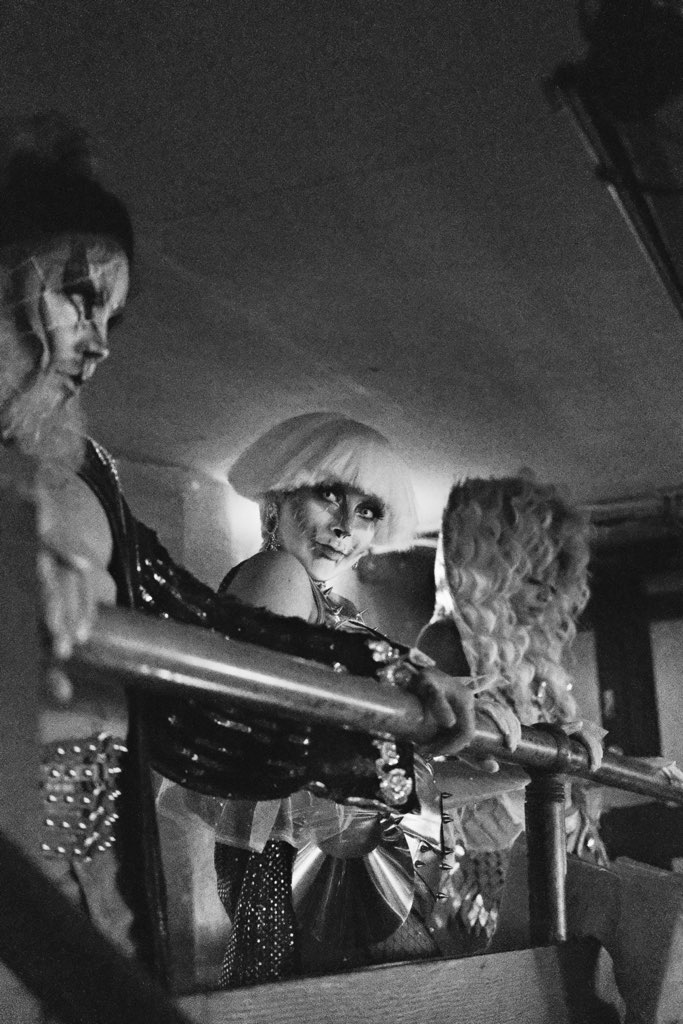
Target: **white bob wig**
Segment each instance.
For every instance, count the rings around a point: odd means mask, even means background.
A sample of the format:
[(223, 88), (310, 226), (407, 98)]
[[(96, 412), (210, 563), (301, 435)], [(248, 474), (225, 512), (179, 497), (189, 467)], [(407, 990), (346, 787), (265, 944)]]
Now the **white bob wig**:
[(383, 518), (378, 521), (375, 542), (378, 546), (407, 546), (413, 541), (417, 521), (414, 494), (407, 467), (383, 435), (371, 427), (335, 413), (315, 412), (292, 417), (274, 426), (249, 446), (232, 466), (227, 478), (241, 496), (263, 503), (268, 495), (291, 492), (325, 483), (340, 483), (379, 499), (384, 509)]

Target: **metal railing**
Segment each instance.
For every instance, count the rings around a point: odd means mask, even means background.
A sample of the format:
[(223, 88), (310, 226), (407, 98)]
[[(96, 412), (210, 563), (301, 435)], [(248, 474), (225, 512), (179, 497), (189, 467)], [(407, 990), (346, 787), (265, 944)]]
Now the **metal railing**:
[[(287, 716), (308, 723), (323, 723), (376, 734), (386, 734), (420, 743), (434, 739), (417, 699), (399, 689), (310, 662), (196, 629), (118, 609), (105, 609), (89, 642), (79, 649), (69, 665), (70, 674), (98, 678), (102, 687), (124, 678), (145, 689), (202, 698), (223, 698), (227, 703), (256, 713)], [(667, 779), (646, 761), (607, 752), (599, 770), (591, 771), (586, 747), (556, 730), (522, 727), (522, 739), (514, 752), (506, 748), (498, 728), (484, 715), (478, 714), (471, 752), (526, 766), (532, 774), (526, 801), (531, 941), (534, 946), (564, 941), (568, 937), (565, 898), (566, 852), (564, 807), (566, 777), (578, 777), (672, 803), (683, 804), (683, 785)], [(442, 752), (448, 754), (447, 741)]]
[[(46, 664), (35, 583), (36, 535), (30, 471), (4, 450), (0, 455), (0, 497), (3, 503), (0, 548), (3, 617), (0, 623), (0, 664), (4, 673), (0, 695), (3, 741), (0, 747), (0, 863), (4, 879), (0, 891), (0, 956), (51, 1011), (70, 1024), (84, 1020), (175, 1023), (184, 1019), (157, 983), (130, 964), (46, 878), (39, 863), (41, 799), (35, 778), (42, 751), (38, 740), (37, 710), (45, 698), (44, 683)], [(433, 738), (417, 699), (397, 689), (205, 631), (117, 609), (103, 610), (88, 643), (78, 648), (66, 667), (75, 682), (85, 681), (96, 697), (108, 690), (120, 700), (122, 684), (198, 698), (220, 696), (242, 708), (401, 738), (423, 744)], [(493, 722), (479, 715), (472, 750), (526, 766), (535, 779), (529, 788), (527, 819), (533, 944), (561, 941), (566, 935), (564, 900), (565, 854), (563, 800), (563, 777), (578, 776), (671, 803), (683, 803), (683, 786), (663, 780), (654, 768), (636, 759), (607, 754), (601, 770), (591, 774), (586, 749), (570, 738), (538, 729), (524, 729), (517, 750), (507, 751)]]
[[(89, 641), (78, 649), (66, 669), (74, 678), (84, 674), (93, 685), (107, 687), (124, 678), (145, 689), (196, 697), (221, 697), (252, 712), (278, 714), (310, 723), (317, 722), (424, 743), (434, 739), (435, 731), (427, 726), (419, 700), (402, 690), (299, 658), (288, 656), (200, 629), (150, 617), (123, 609), (107, 608), (102, 610)], [(587, 750), (580, 742), (541, 727), (522, 727), (522, 738), (515, 752), (505, 748), (499, 729), (484, 715), (479, 714), (471, 750), (477, 754), (484, 754), (546, 772), (575, 776), (668, 802), (683, 804), (683, 785), (665, 780), (657, 769), (643, 760), (607, 752), (600, 770), (591, 772)]]

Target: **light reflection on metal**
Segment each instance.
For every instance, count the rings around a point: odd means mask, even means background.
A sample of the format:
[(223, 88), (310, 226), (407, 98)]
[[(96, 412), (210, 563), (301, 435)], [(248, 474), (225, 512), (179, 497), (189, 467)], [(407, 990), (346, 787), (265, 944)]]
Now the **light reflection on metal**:
[(412, 859), (405, 839), (395, 827), (384, 828), (375, 811), (360, 812), (357, 826), (319, 844), (312, 841), (300, 850), (294, 863), (292, 882), (293, 903), (299, 927), (304, 935), (312, 935), (319, 947), (318, 955), (346, 953), (373, 944), (393, 934), (408, 917), (413, 902), (414, 892)]
[(148, 689), (164, 691), (184, 689), (189, 697), (221, 696), (232, 706), (366, 731), (374, 734), (428, 740), (434, 733), (424, 725), (424, 715), (416, 699), (398, 689), (377, 684), (374, 680), (341, 673), (321, 664), (271, 651), (253, 644), (231, 640), (213, 632), (116, 608), (103, 608), (89, 641), (78, 649), (68, 665), (68, 672), (77, 679), (84, 676), (93, 684), (116, 678), (136, 679)]
[[(145, 688), (165, 692), (180, 690), (193, 697), (220, 696), (230, 706), (355, 729), (377, 735), (391, 735), (419, 743), (434, 739), (417, 699), (402, 691), (301, 659), (230, 640), (209, 631), (152, 618), (139, 613), (114, 608), (102, 610), (90, 641), (78, 649), (66, 668), (73, 679), (86, 678), (92, 685), (107, 686), (107, 680), (135, 680)], [(638, 759), (606, 752), (601, 769), (591, 773), (587, 750), (576, 740), (540, 729), (523, 727), (521, 740), (515, 752), (505, 748), (496, 725), (480, 714), (471, 750), (478, 755), (492, 755), (499, 760), (587, 778), (594, 782), (648, 795), (662, 801), (683, 804), (683, 784), (666, 780), (657, 769)]]

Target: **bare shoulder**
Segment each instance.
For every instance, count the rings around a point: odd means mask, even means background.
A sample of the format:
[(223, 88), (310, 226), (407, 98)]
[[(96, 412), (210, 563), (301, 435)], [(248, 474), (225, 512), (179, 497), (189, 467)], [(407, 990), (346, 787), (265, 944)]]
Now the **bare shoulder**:
[(318, 616), (308, 574), (299, 560), (285, 551), (258, 552), (243, 563), (228, 587), (227, 592), (250, 605), (267, 608), (277, 614), (302, 618), (312, 622)]

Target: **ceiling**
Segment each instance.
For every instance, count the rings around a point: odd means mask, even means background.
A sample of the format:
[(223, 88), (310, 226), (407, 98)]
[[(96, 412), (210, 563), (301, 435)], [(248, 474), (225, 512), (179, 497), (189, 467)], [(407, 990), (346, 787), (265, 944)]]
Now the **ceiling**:
[(478, 4), (440, 0), (253, 0), (4, 0), (0, 10), (1, 105), (7, 114), (59, 108), (89, 128), (99, 146), (104, 178), (129, 202), (138, 230), (137, 290), (110, 359), (93, 384), (87, 402), (92, 432), (117, 454), (136, 462), (188, 467), (219, 477), (249, 439), (282, 417), (318, 409), (335, 409), (377, 426), (401, 447), (416, 477), (423, 528), (435, 526), (450, 483), (457, 475), (514, 473), (522, 464), (591, 502), (681, 485), (683, 324), (603, 186), (597, 181), (567, 116), (550, 108), (542, 84), (560, 62), (579, 58), (585, 50), (572, 0), (479, 0)]

